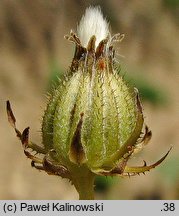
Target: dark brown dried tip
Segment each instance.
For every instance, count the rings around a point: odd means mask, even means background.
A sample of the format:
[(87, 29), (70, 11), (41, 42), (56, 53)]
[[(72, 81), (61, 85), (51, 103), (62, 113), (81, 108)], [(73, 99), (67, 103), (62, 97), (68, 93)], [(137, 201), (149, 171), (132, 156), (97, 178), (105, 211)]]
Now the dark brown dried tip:
[(142, 112), (142, 106), (140, 101), (138, 89), (136, 88), (134, 88), (134, 90), (136, 93), (136, 101), (137, 107), (140, 112), (141, 114)]
[(61, 178), (66, 178), (71, 179), (70, 173), (67, 168), (61, 165), (55, 164), (51, 161), (48, 159), (48, 155), (46, 155), (43, 160), (43, 167), (46, 172), (50, 175), (57, 175), (63, 177)]
[(6, 107), (8, 119), (9, 122), (14, 129), (18, 138), (20, 138), (21, 141), (21, 136), (22, 136), (21, 132), (17, 129), (15, 124), (16, 122), (16, 120), (11, 108), (10, 102), (8, 100), (6, 103)]
[(6, 102), (6, 107), (8, 118), (9, 123), (11, 124), (13, 128), (15, 128), (15, 124), (16, 120), (12, 111), (11, 106), (9, 100)]
[(152, 134), (151, 129), (150, 131), (147, 125), (145, 127), (145, 132), (143, 137), (141, 141), (142, 143), (143, 141), (144, 145), (148, 144), (148, 143), (150, 140), (152, 136)]
[(79, 164), (80, 164), (84, 163), (86, 159), (85, 154), (81, 141), (81, 131), (83, 122), (83, 118), (84, 114), (82, 111), (80, 114), (80, 118), (73, 137), (70, 148), (69, 155), (70, 160), (74, 163)]
[(21, 139), (22, 144), (25, 149), (28, 147), (29, 133), (29, 127), (28, 127), (26, 128), (25, 128), (22, 134)]

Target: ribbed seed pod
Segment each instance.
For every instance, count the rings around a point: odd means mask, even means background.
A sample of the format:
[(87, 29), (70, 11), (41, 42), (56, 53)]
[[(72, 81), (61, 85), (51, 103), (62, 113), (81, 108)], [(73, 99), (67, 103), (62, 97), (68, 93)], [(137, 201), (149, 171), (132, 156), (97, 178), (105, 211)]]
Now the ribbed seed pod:
[[(43, 135), (43, 143), (46, 149), (54, 149), (58, 155), (60, 163), (63, 157), (68, 165), (69, 161), (77, 164), (77, 165), (85, 163), (92, 170), (103, 166), (104, 161), (112, 156), (129, 138), (135, 127), (137, 119), (137, 108), (134, 90), (129, 88), (115, 70), (111, 71), (106, 67), (101, 69), (98, 67), (99, 62), (95, 63), (90, 70), (85, 70), (84, 67), (79, 67), (69, 78), (66, 83), (56, 90), (50, 101), (44, 116), (42, 129)], [(112, 169), (116, 161), (111, 161), (108, 168)], [(106, 66), (108, 64), (108, 60), (104, 57), (103, 62)]]

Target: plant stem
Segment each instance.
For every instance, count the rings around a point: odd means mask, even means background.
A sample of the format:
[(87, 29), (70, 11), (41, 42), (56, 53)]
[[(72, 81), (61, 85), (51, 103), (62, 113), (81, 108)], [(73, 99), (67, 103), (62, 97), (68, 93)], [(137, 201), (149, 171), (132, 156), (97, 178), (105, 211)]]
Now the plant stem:
[(79, 200), (94, 200), (94, 184), (95, 174), (91, 172), (88, 168), (84, 167), (80, 167), (80, 168), (76, 170), (76, 171), (73, 175), (72, 183), (73, 183), (76, 189), (79, 194)]

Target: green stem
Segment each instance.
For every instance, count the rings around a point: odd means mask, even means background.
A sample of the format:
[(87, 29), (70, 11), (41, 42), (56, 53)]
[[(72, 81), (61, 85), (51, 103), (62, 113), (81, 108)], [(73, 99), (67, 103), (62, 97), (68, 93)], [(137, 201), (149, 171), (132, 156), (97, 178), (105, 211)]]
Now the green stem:
[(72, 181), (76, 189), (79, 194), (79, 199), (82, 200), (94, 200), (94, 184), (95, 174), (91, 172), (88, 168), (84, 167), (80, 167), (80, 169), (77, 169), (74, 174), (73, 172), (73, 177)]

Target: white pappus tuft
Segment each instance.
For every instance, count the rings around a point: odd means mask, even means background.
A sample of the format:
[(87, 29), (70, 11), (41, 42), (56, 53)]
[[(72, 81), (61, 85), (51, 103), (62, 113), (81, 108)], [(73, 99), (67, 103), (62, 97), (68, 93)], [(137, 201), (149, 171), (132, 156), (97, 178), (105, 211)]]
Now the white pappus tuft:
[(90, 7), (86, 9), (85, 13), (81, 19), (81, 20), (77, 28), (77, 33), (82, 45), (82, 46), (87, 47), (87, 45), (91, 37), (94, 35), (96, 36), (96, 48), (98, 44), (109, 35), (109, 25), (106, 19), (104, 18), (100, 7)]

